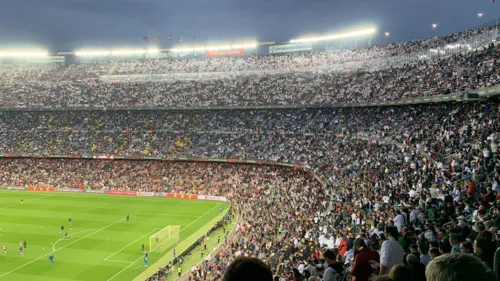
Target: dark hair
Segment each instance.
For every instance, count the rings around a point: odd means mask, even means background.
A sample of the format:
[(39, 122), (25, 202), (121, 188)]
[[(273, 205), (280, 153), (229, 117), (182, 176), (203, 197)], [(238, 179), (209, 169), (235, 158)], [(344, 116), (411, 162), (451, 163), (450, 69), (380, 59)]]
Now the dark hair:
[(422, 240), (418, 242), (418, 247), (422, 255), (428, 254), (429, 248), (429, 242), (428, 244), (426, 240)]
[(413, 281), (413, 277), (409, 269), (406, 265), (402, 264), (395, 264), (390, 271), (389, 276), (395, 281)]
[(386, 226), (384, 232), (386, 232), (390, 234), (393, 238), (397, 238), (398, 234), (398, 231), (396, 227), (394, 226)]
[(327, 249), (329, 250), (327, 250), (323, 253), (323, 257), (326, 259), (333, 260), (335, 260), (337, 255), (333, 250)]
[(374, 276), (373, 279), (370, 280), (374, 281), (395, 281), (392, 278), (387, 275), (383, 275), (379, 276)]
[(461, 243), (461, 244), (464, 248), (468, 250), (468, 253), (473, 253), (474, 251), (472, 243), (468, 242), (469, 241), (465, 241)]
[(429, 254), (431, 254), (437, 257), (438, 256), (440, 255), (440, 252), (438, 248), (430, 248), (429, 250)]
[(477, 235), (476, 239), (478, 238), (482, 238), (488, 241), (492, 241), (493, 239), (493, 234), (489, 231), (482, 231)]
[(273, 281), (273, 275), (269, 267), (262, 261), (256, 258), (246, 257), (238, 257), (231, 263), (227, 269), (226, 273), (224, 274), (223, 281)]
[(429, 263), (426, 269), (426, 275), (427, 281), (453, 281), (457, 280), (466, 281), (492, 281), (497, 280), (490, 268), (484, 264), (481, 260), (474, 256), (467, 254), (455, 253), (453, 254), (447, 254), (436, 258)]
[(425, 273), (425, 269), (426, 269), (425, 265), (419, 262), (416, 262), (412, 263), (408, 263), (407, 267), (408, 267), (413, 277), (414, 281), (426, 281)]

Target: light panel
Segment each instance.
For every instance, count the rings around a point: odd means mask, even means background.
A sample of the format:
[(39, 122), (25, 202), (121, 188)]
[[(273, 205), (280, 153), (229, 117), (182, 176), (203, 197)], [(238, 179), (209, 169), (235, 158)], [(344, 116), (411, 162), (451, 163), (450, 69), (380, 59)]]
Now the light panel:
[(9, 57), (13, 58), (20, 57), (46, 57), (48, 56), (48, 52), (44, 51), (29, 52), (17, 51), (0, 51), (0, 57), (4, 57), (9, 58)]
[(237, 44), (219, 45), (200, 46), (192, 47), (182, 47), (170, 49), (170, 51), (174, 52), (178, 52), (209, 51), (225, 50), (238, 49), (247, 49), (256, 48), (258, 44), (256, 43), (235, 43)]
[(369, 29), (364, 29), (350, 32), (328, 35), (317, 37), (311, 37), (301, 38), (290, 40), (290, 43), (297, 43), (314, 42), (328, 40), (333, 40), (349, 38), (354, 37), (364, 36), (373, 34), (377, 31), (376, 30), (375, 28), (367, 28)]

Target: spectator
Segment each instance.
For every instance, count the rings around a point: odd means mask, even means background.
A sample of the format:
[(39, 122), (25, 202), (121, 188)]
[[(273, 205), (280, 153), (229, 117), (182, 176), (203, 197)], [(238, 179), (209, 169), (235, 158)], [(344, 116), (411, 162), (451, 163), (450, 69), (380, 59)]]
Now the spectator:
[(238, 257), (231, 263), (227, 269), (226, 273), (224, 274), (223, 281), (253, 281), (257, 280), (262, 281), (273, 281), (273, 275), (271, 271), (267, 265), (260, 260), (255, 258), (245, 257)]
[(400, 244), (395, 240), (398, 234), (397, 227), (389, 226), (385, 228), (384, 233), (385, 237), (387, 237), (387, 240), (383, 242), (380, 252), (380, 263), (381, 265), (379, 274), (382, 275), (388, 274), (394, 265), (398, 264), (403, 263), (404, 255), (404, 251)]
[(480, 237), (478, 237), (474, 242), (474, 252), (479, 259), (480, 259), (491, 268), (493, 268), (493, 262), (494, 254), (492, 250), (491, 249), (492, 245), (491, 244), (487, 239)]
[(496, 279), (492, 271), (479, 259), (471, 255), (463, 254), (448, 254), (438, 257), (430, 262), (426, 270), (427, 281), (454, 281), (458, 280), (467, 281), (494, 281)]
[(449, 238), (449, 242), (451, 246), (451, 253), (459, 253), (461, 252), (460, 247), (460, 243), (458, 241), (458, 235), (454, 233), (451, 233)]
[(350, 270), (351, 274), (353, 277), (352, 281), (368, 281), (374, 272), (371, 266), (370, 261), (374, 261), (378, 263), (380, 262), (380, 258), (379, 254), (375, 251), (369, 249), (365, 244), (364, 239), (359, 238), (354, 241), (354, 248), (355, 254), (354, 263)]
[(389, 276), (392, 280), (397, 281), (412, 281), (414, 280), (412, 275), (411, 272), (408, 267), (402, 264), (396, 264), (398, 265), (394, 265), (390, 271)]
[(463, 241), (465, 242), (460, 243), (460, 252), (465, 254), (469, 254), (473, 255), (474, 253), (474, 251), (473, 244), (467, 241)]
[(324, 271), (324, 275), (322, 281), (341, 281), (346, 279), (346, 273), (342, 263), (337, 260), (337, 256), (334, 251), (330, 250), (326, 250), (323, 254), (324, 257), (328, 266)]

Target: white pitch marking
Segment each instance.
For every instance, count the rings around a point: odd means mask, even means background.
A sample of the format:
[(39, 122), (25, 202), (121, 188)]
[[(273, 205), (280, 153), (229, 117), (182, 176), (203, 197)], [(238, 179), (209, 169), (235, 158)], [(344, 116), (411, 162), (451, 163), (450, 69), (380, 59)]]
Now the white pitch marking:
[(106, 261), (114, 261), (112, 260), (108, 260), (112, 257), (118, 253), (122, 251), (126, 248), (132, 245), (138, 241), (142, 239), (146, 236), (147, 236), (152, 233), (156, 232), (158, 230), (162, 228), (158, 228), (154, 230), (149, 232), (138, 239), (127, 245), (117, 251), (104, 259)]
[(22, 204), (31, 202), (35, 201), (48, 197), (52, 196), (52, 193), (51, 195), (47, 195), (33, 199), (25, 201), (21, 203), (18, 203), (2, 207), (0, 207), (0, 209), (5, 209), (17, 206)]
[[(127, 219), (122, 219), (109, 225), (101, 228), (99, 228), (95, 231), (83, 237), (63, 246), (57, 250), (61, 250), (71, 245), (80, 241), (97, 233), (103, 230), (119, 223)], [(1, 275), (0, 274), (0, 278), (4, 277), (20, 269), (25, 267), (30, 264), (31, 264), (43, 258), (47, 258), (47, 255), (44, 255), (37, 258), (14, 269)], [(51, 252), (52, 253), (56, 251)]]
[[(220, 206), (220, 204), (217, 204), (217, 205), (208, 211), (204, 214), (200, 216), (194, 221), (179, 230), (179, 234), (183, 229), (187, 228), (203, 217), (210, 213), (213, 210)], [(106, 281), (109, 281), (113, 279), (131, 266), (144, 258), (142, 256), (136, 260), (129, 265), (123, 269), (121, 270)], [(156, 249), (156, 248), (157, 247), (153, 248)]]
[(113, 260), (107, 259), (109, 260), (105, 260), (109, 262), (121, 263), (132, 264), (132, 262), (128, 261), (114, 260)]
[(196, 215), (192, 215), (176, 214), (169, 214), (153, 213), (141, 212), (136, 215), (145, 215), (158, 216), (175, 217), (186, 217), (197, 218), (200, 217)]
[[(97, 229), (98, 228), (93, 228), (95, 229), (89, 229), (74, 233), (72, 233), (72, 235), (76, 235), (82, 233), (83, 233)], [(65, 239), (64, 237), (57, 240), (57, 241), (53, 243), (53, 252), (57, 251), (56, 250), (55, 247), (57, 243)]]

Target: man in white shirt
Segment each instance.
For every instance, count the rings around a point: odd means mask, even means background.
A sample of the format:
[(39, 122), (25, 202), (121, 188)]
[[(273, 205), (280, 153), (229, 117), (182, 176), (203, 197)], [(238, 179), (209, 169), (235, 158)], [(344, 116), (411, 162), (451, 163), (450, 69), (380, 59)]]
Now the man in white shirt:
[(384, 233), (385, 237), (387, 237), (387, 240), (383, 242), (380, 252), (380, 275), (387, 275), (395, 264), (402, 264), (404, 260), (404, 254), (405, 256), (404, 250), (401, 245), (397, 242), (395, 238), (396, 238), (398, 234), (398, 230), (393, 226), (389, 226), (385, 228)]
[(394, 224), (397, 228), (398, 232), (401, 233), (402, 229), (405, 225), (405, 219), (403, 215), (402, 215), (400, 210), (398, 210), (396, 211), (396, 215), (393, 219)]

